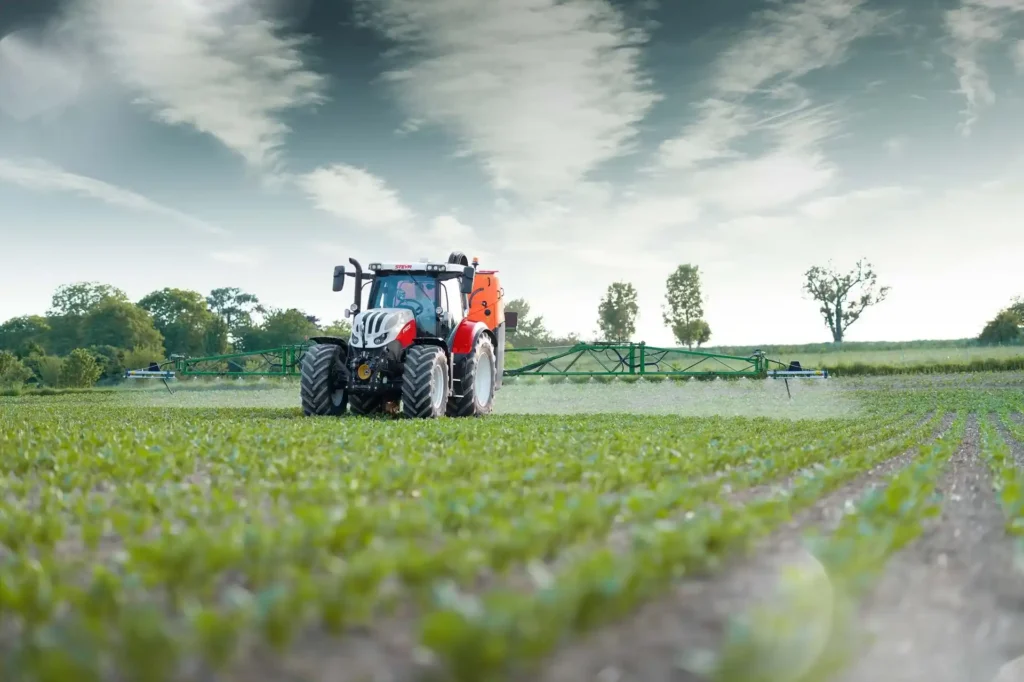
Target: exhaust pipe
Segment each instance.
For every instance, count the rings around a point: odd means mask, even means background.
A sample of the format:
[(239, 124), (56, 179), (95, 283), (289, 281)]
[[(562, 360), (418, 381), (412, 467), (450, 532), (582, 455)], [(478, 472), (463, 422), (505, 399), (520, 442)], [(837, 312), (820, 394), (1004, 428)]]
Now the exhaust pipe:
[(363, 271), (361, 266), (357, 260), (353, 258), (349, 258), (349, 261), (352, 265), (355, 272), (354, 302), (355, 306), (355, 314), (360, 313), (361, 294), (363, 279)]

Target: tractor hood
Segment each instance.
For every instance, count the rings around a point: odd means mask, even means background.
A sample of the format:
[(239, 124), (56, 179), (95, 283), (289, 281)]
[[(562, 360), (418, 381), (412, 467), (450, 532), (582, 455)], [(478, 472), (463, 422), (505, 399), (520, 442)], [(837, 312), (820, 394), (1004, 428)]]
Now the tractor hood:
[(368, 349), (382, 347), (394, 341), (405, 324), (414, 319), (412, 311), (406, 308), (377, 308), (361, 312), (355, 316), (352, 326), (351, 347)]

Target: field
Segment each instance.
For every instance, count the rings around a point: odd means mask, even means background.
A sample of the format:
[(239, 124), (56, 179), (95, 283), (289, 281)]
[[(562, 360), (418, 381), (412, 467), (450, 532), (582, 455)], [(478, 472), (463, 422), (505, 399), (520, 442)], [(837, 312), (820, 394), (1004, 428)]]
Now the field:
[(424, 421), (301, 418), (294, 387), (280, 382), (194, 384), (176, 388), (0, 398), (0, 679), (13, 682), (210, 680), (371, 682), (427, 680), (776, 682), (995, 681), (1001, 667), (1024, 655), (1024, 558), (1017, 538), (1024, 532), (1024, 373), (840, 379), (795, 384), (790, 399), (779, 381), (512, 385), (499, 394), (500, 412), (485, 419)]

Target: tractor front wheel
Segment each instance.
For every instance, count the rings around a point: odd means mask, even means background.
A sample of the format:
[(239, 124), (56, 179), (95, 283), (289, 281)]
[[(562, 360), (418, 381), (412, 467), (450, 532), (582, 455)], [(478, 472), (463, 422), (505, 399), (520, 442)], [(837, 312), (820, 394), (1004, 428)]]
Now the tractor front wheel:
[(429, 345), (419, 345), (409, 348), (406, 354), (402, 379), (402, 409), (404, 416), (414, 418), (436, 418), (444, 415), (448, 394), (449, 375), (446, 354), (440, 347)]
[(472, 352), (458, 362), (454, 368), (461, 396), (454, 396), (450, 399), (447, 412), (449, 416), (461, 417), (482, 415), (492, 413), (497, 374), (497, 367), (495, 349), (490, 337), (482, 332), (476, 338)]
[(307, 416), (337, 416), (344, 413), (348, 403), (347, 380), (343, 362), (342, 347), (331, 344), (317, 344), (308, 348), (303, 357), (301, 368), (300, 393), (303, 413)]

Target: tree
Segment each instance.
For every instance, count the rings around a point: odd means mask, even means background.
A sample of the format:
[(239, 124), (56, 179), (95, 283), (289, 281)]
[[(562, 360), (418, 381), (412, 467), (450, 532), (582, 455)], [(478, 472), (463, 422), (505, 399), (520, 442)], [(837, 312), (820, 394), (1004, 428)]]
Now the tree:
[(1010, 310), (1004, 309), (985, 325), (978, 338), (979, 342), (986, 345), (997, 345), (1018, 343), (1022, 337), (1021, 326), (1022, 322), (1021, 317)]
[(183, 354), (192, 356), (215, 355), (226, 351), (228, 343), (228, 327), (226, 322), (211, 311), (205, 298), (198, 292), (174, 288), (165, 288), (149, 294), (138, 302), (138, 306), (152, 315), (155, 328), (163, 335), (166, 354)]
[(1007, 310), (1015, 314), (1024, 322), (1024, 298), (1018, 296), (1013, 299)]
[(82, 321), (83, 346), (113, 346), (120, 349), (131, 350), (142, 348), (160, 348), (163, 343), (163, 337), (154, 327), (152, 318), (148, 312), (132, 303), (125, 301), (109, 299), (102, 302), (90, 311)]
[(711, 333), (710, 327), (708, 323), (701, 319), (689, 322), (681, 323), (672, 327), (674, 335), (680, 344), (686, 345), (691, 349), (695, 343), (699, 347), (705, 343), (710, 339)]
[(506, 302), (505, 307), (506, 312), (516, 312), (518, 316), (516, 329), (508, 331), (509, 340), (513, 342), (516, 347), (531, 347), (548, 345), (551, 340), (551, 335), (545, 327), (542, 315), (535, 318), (530, 318), (530, 304), (524, 299), (518, 298)]
[(122, 376), (127, 368), (125, 365), (125, 350), (112, 346), (93, 346), (86, 349), (91, 353), (96, 360), (101, 372), (100, 378), (105, 379), (116, 379)]
[(80, 348), (72, 351), (63, 361), (60, 371), (60, 382), (61, 386), (73, 388), (87, 388), (95, 385), (102, 373), (102, 368), (93, 355), (87, 350)]
[(248, 351), (260, 350), (301, 343), (310, 336), (317, 335), (319, 329), (308, 318), (307, 314), (297, 309), (292, 308), (285, 310), (274, 310), (268, 313), (262, 325), (245, 331), (240, 341), (243, 350)]
[(10, 319), (0, 325), (0, 350), (8, 350), (16, 352), (20, 352), (31, 344), (41, 344), (45, 339), (47, 334), (52, 330), (48, 320), (44, 317), (36, 315), (27, 315)]
[(710, 326), (703, 319), (704, 313), (699, 268), (689, 264), (679, 265), (666, 281), (666, 297), (667, 309), (663, 314), (664, 323), (672, 330), (677, 342), (690, 348), (696, 343), (699, 346), (710, 339)]
[(615, 282), (608, 287), (606, 294), (599, 305), (598, 312), (598, 326), (603, 338), (609, 341), (619, 343), (628, 342), (635, 332), (635, 324), (639, 310), (637, 300), (637, 293), (632, 284), (624, 282)]
[(58, 287), (51, 300), (51, 309), (47, 315), (56, 317), (67, 316), (83, 316), (87, 314), (102, 302), (111, 299), (123, 302), (129, 302), (126, 294), (116, 287), (96, 282), (79, 282)]
[(996, 316), (986, 324), (978, 338), (979, 342), (986, 345), (993, 345), (1019, 343), (1024, 337), (1024, 300), (1017, 296), (1008, 307), (999, 311)]
[(19, 388), (25, 384), (33, 375), (32, 371), (18, 358), (12, 353), (6, 350), (0, 350), (0, 388), (10, 389), (11, 388)]
[(334, 336), (342, 338), (349, 338), (351, 335), (351, 326), (349, 322), (345, 320), (336, 320), (330, 324), (320, 329), (321, 334), (328, 336)]
[(246, 293), (235, 287), (225, 287), (212, 290), (206, 300), (210, 310), (221, 318), (227, 326), (229, 336), (232, 343), (238, 341), (245, 332), (254, 328), (256, 324), (253, 315), (258, 314), (262, 315), (267, 312), (256, 296)]
[[(821, 304), (820, 311), (833, 337), (834, 343), (841, 343), (849, 326), (859, 319), (866, 308), (884, 301), (891, 287), (883, 286), (876, 291), (877, 276), (866, 261), (862, 259), (857, 261), (853, 270), (847, 273), (837, 273), (830, 263), (827, 268), (815, 266), (806, 271), (804, 289), (813, 299)], [(853, 293), (859, 287), (859, 293)]]

